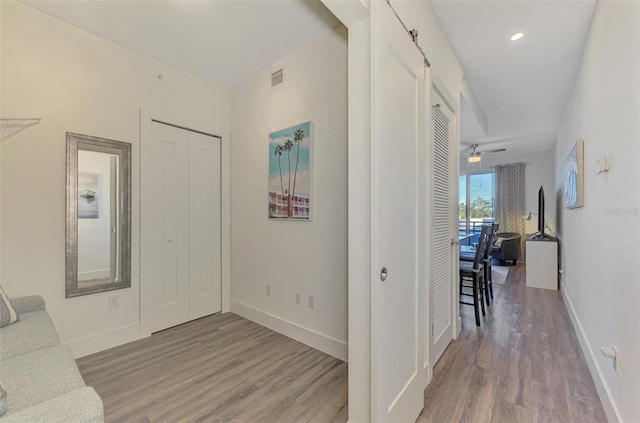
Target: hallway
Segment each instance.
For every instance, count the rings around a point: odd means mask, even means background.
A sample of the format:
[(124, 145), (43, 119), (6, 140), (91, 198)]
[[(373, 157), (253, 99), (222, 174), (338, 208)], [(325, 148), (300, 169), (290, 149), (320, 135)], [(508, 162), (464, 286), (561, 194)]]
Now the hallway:
[(504, 285), (494, 284), (495, 303), (489, 308), (480, 328), (475, 327), (472, 306), (461, 306), (462, 331), (459, 337), (451, 343), (435, 367), (433, 380), (425, 392), (425, 408), (418, 419), (419, 423), (434, 422), (603, 422), (607, 421), (560, 292), (525, 287), (525, 265), (512, 266)]

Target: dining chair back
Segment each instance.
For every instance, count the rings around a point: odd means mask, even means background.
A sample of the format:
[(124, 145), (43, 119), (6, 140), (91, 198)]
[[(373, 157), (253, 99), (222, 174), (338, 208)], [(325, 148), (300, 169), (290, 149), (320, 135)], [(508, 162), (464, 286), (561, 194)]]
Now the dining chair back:
[[(489, 240), (491, 232), (491, 225), (483, 225), (479, 239), (478, 246), (475, 252), (474, 258), (472, 262), (463, 260), (459, 261), (460, 275), (460, 285), (459, 292), (461, 298), (459, 303), (474, 306), (476, 325), (480, 327), (480, 321), (479, 312), (481, 307), (483, 317), (485, 314), (483, 287), (484, 271), (486, 250), (489, 246)], [(468, 302), (462, 301), (462, 296), (469, 296), (473, 298), (473, 302)], [(463, 290), (471, 288), (471, 294)]]

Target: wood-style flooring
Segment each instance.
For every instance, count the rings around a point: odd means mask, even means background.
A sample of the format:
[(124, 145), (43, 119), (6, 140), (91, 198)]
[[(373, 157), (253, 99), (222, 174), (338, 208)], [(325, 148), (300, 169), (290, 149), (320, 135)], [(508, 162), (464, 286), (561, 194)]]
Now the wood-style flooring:
[(417, 422), (495, 422), (514, 423), (537, 422), (607, 422), (606, 417), (568, 315), (560, 292), (526, 287), (524, 264), (511, 268), (504, 285), (493, 284), (494, 301), (481, 322), (481, 327), (476, 328), (472, 306), (461, 305), (462, 325), (463, 329), (459, 337), (450, 344), (434, 368), (434, 377), (425, 392), (425, 407)]
[(87, 385), (93, 386), (103, 400), (106, 422), (332, 422), (345, 422), (347, 418), (347, 370), (346, 363), (231, 313), (207, 317), (157, 333), (147, 338), (79, 359), (78, 365)]
[[(208, 317), (155, 334), (150, 337), (80, 359), (78, 365), (87, 384), (93, 387), (104, 400), (106, 422), (256, 422), (275, 423), (298, 422), (347, 422), (347, 367), (345, 363), (237, 316), (229, 313)], [(494, 284), (495, 303), (488, 310), (480, 328), (476, 328), (472, 306), (461, 306), (463, 330), (458, 339), (451, 343), (435, 367), (433, 380), (425, 392), (425, 408), (418, 419), (420, 423), (475, 422), (605, 422), (606, 418), (559, 292), (525, 288), (524, 266), (511, 267), (505, 285)]]

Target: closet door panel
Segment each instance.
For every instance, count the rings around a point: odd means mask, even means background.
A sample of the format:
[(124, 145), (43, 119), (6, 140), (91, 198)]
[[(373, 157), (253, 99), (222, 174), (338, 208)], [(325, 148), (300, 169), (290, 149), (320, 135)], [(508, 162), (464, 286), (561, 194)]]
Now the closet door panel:
[(217, 312), (221, 311), (221, 181), (220, 158), (220, 139), (195, 133), (189, 133), (189, 205), (190, 227), (190, 253), (189, 258), (190, 280), (190, 319), (194, 319)]
[(154, 285), (153, 293), (154, 315), (152, 331), (160, 330), (186, 322), (189, 318), (189, 218), (188, 195), (189, 179), (188, 136), (184, 131), (165, 125), (153, 124), (153, 144), (152, 148), (153, 166), (150, 170), (153, 175), (152, 192), (153, 214), (149, 223), (154, 227), (152, 248), (156, 263), (151, 270), (152, 275), (149, 279)]

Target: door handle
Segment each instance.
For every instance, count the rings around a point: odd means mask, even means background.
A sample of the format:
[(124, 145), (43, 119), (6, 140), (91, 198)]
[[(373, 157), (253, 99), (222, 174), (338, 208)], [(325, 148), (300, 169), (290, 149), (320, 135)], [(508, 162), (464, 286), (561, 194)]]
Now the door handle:
[(451, 246), (456, 245), (460, 245), (460, 241), (458, 240), (454, 240), (456, 239), (451, 238)]
[(380, 273), (380, 280), (384, 282), (387, 278), (388, 274), (388, 270), (386, 266), (383, 266)]

